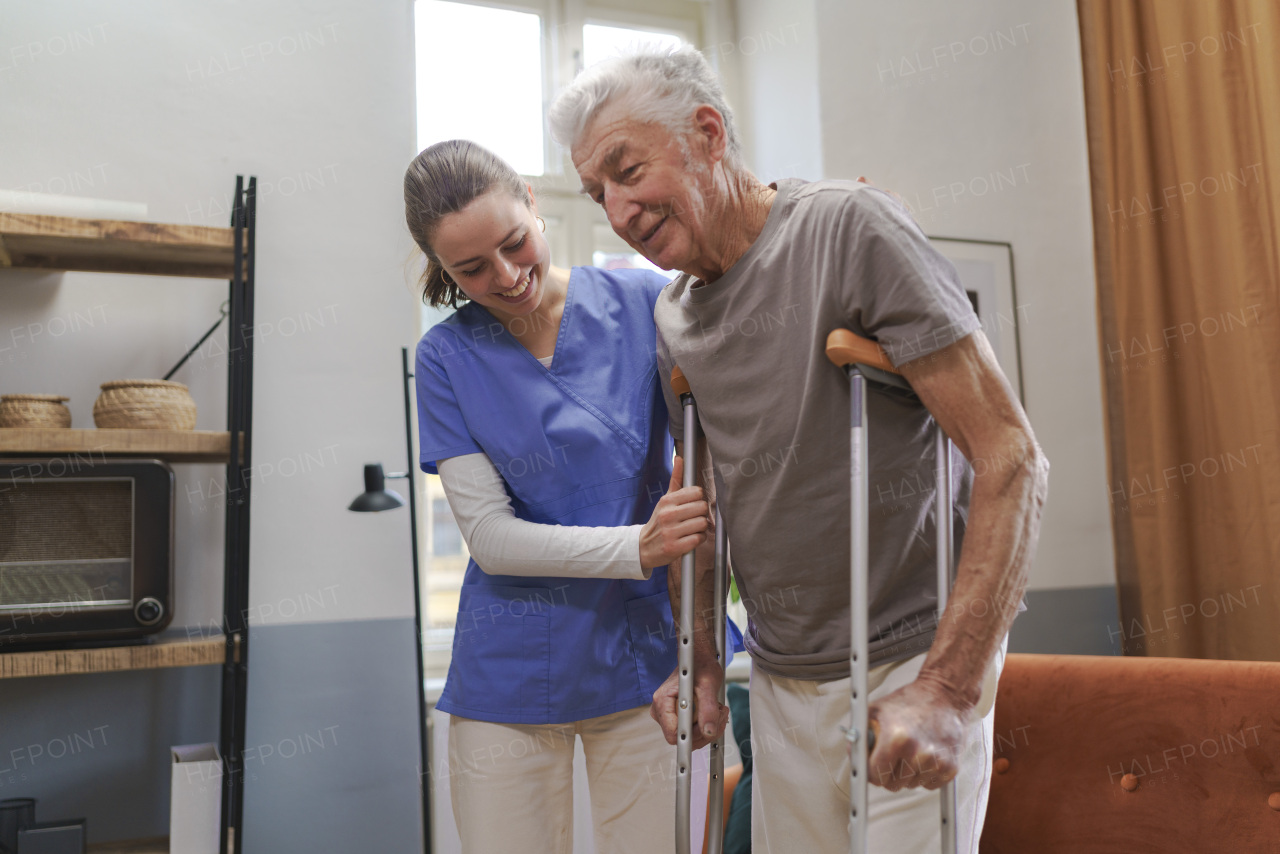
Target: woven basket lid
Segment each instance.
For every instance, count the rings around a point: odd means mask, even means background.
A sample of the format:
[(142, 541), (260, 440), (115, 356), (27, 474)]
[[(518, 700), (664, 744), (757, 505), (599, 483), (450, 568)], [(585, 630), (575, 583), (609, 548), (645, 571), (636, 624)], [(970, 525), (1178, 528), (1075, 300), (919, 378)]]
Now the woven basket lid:
[(101, 389), (105, 390), (121, 388), (173, 388), (188, 391), (188, 387), (181, 383), (163, 380), (149, 379), (136, 379), (132, 380), (118, 380), (101, 383)]
[(0, 400), (11, 401), (22, 401), (63, 402), (69, 401), (69, 397), (45, 394), (8, 394), (6, 395), (0, 395)]

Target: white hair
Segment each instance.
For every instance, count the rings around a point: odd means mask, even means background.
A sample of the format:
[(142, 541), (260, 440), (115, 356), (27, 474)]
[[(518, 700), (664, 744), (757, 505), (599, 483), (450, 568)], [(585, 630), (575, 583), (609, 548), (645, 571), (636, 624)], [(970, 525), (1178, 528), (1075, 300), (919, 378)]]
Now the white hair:
[(700, 106), (709, 105), (719, 112), (724, 122), (727, 146), (726, 160), (733, 165), (740, 164), (741, 152), (732, 113), (718, 79), (702, 54), (688, 45), (674, 50), (652, 47), (642, 48), (632, 53), (604, 61), (585, 70), (557, 96), (549, 111), (549, 123), (553, 138), (563, 146), (572, 147), (598, 113), (608, 104), (618, 100), (626, 101), (629, 116), (639, 121), (661, 124), (670, 130), (685, 147), (694, 132), (693, 114)]

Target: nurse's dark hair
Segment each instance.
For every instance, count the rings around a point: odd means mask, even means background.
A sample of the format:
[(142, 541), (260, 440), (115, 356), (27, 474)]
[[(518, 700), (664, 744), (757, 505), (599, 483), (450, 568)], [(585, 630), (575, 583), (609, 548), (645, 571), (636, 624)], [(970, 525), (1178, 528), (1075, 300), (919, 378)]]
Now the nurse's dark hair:
[(488, 149), (468, 140), (450, 140), (435, 144), (420, 152), (409, 165), (404, 178), (405, 216), (410, 235), (426, 257), (425, 269), (419, 283), (423, 302), (433, 307), (448, 305), (455, 308), (465, 296), (455, 283), (445, 278), (443, 266), (430, 245), (434, 231), (445, 216), (460, 211), (477, 198), (493, 190), (504, 190), (531, 209), (532, 201), (525, 181), (513, 167)]

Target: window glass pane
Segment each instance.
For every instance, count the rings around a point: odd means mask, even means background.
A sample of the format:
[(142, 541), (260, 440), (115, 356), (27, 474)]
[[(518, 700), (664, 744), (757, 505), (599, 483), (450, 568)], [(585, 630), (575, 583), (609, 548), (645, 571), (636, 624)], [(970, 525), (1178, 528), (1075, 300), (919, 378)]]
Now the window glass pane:
[(449, 556), (462, 554), (462, 539), (448, 502), (445, 498), (433, 498), (432, 505), (433, 556)]
[(445, 139), (468, 138), (494, 151), (524, 175), (544, 174), (543, 76), (541, 19), (537, 14), (436, 0), (415, 0), (418, 150)]
[(674, 33), (595, 24), (587, 24), (583, 26), (584, 67), (589, 67), (605, 59), (642, 46), (646, 47), (655, 46), (667, 48), (679, 47), (685, 40), (678, 34)]
[(426, 474), (424, 478), (425, 508), (421, 509), (423, 526), (427, 533), (426, 570), (420, 579), (423, 586), (421, 592), (424, 617), (424, 629), (430, 638), (433, 630), (451, 630), (455, 623), (460, 590), (469, 558), (465, 545), (450, 509), (438, 476)]
[(606, 251), (597, 250), (593, 252), (592, 266), (608, 270), (637, 268), (656, 271), (673, 279), (678, 273), (674, 271), (663, 270), (651, 262), (642, 255), (634, 252)]
[(678, 271), (665, 270), (655, 265), (642, 255), (633, 251), (612, 229), (607, 223), (594, 223), (592, 227), (592, 265), (604, 269), (623, 269), (632, 268), (652, 270), (671, 278), (678, 276)]

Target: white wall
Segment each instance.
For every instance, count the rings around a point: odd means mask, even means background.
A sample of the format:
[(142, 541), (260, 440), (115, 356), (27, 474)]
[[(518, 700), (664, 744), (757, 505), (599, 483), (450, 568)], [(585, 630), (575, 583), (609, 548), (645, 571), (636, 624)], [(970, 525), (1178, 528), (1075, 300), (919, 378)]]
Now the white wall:
[[(1107, 492), (1082, 79), (1075, 4), (1069, 0), (1030, 4), (1001, 0), (956, 4), (946, 0), (774, 2), (739, 0), (739, 34), (797, 22), (805, 40), (797, 48), (744, 58), (743, 78), (756, 81), (749, 91), (755, 169), (767, 176), (793, 162), (800, 177), (819, 177), (801, 170), (813, 160), (811, 91), (819, 91), (822, 177), (853, 178), (863, 175), (907, 198), (927, 234), (1011, 242), (1014, 250), (1027, 410), (1052, 466), (1051, 487), (1030, 587), (1037, 589), (1115, 584)], [(999, 193), (984, 187), (997, 171), (1003, 176)], [(813, 9), (814, 26), (804, 25)]]
[[(236, 172), (259, 177), (256, 357), (251, 619), (258, 624), (407, 617), (412, 614), (406, 513), (350, 514), (345, 505), (362, 489), (361, 466), (380, 459), (393, 471), (405, 468), (399, 346), (415, 343), (417, 315), (402, 272), (411, 247), (402, 221), (401, 176), (414, 151), (412, 16), (410, 0), (373, 4), (350, 1), (176, 4), (157, 0), (64, 5), (0, 2), (0, 90), (5, 113), (0, 132), (0, 186), (146, 202), (153, 220), (226, 226)], [(0, 273), (0, 389), (68, 394), (75, 427), (89, 427), (98, 384), (109, 379), (161, 376), (212, 323), (226, 294), (226, 282), (80, 274)], [(221, 606), (223, 467), (179, 465), (178, 470), (178, 625), (216, 621)], [(189, 383), (199, 408), (198, 429), (225, 427), (225, 358), (222, 331), (174, 379)]]
[(743, 132), (747, 159), (758, 176), (767, 182), (782, 177), (820, 178), (823, 170), (821, 121), (818, 84), (817, 17), (813, 0), (796, 0), (784, 3), (777, 0), (737, 0), (736, 39), (720, 51), (736, 59), (741, 88), (746, 97), (733, 102), (739, 115), (739, 125)]

